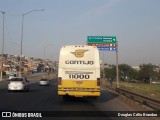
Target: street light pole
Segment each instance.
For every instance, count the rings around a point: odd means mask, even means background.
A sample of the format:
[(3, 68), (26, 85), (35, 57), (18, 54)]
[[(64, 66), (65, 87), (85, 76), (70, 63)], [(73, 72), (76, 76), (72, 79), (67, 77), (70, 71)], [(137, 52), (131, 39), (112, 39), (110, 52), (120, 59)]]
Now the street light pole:
[[(44, 68), (46, 63), (45, 61), (46, 57), (45, 59), (45, 51), (46, 47), (53, 45), (52, 42), (51, 44), (47, 44), (44, 48)], [(45, 67), (44, 70), (45, 72)]]
[(1, 11), (0, 11), (3, 15), (3, 37), (2, 44), (2, 48), (1, 61), (1, 76), (0, 81), (2, 81), (3, 77), (3, 61), (4, 47), (4, 22), (5, 16), (5, 12)]
[(48, 47), (54, 44), (51, 44), (53, 43), (46, 45), (44, 48), (44, 62), (45, 60), (45, 51), (46, 47)]
[(22, 27), (21, 40), (21, 48), (20, 55), (20, 59), (19, 72), (19, 77), (22, 77), (22, 58), (23, 44), (23, 28), (24, 20), (24, 16), (32, 12), (37, 11), (44, 11), (44, 9), (40, 10), (32, 10), (28, 12), (23, 14), (22, 17)]

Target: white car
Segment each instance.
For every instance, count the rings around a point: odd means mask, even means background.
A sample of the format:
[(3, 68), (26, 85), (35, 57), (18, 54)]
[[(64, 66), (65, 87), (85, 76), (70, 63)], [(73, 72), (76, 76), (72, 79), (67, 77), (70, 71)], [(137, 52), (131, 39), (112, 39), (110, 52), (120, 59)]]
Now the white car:
[(49, 80), (47, 79), (42, 79), (39, 81), (39, 85), (49, 85)]
[(29, 91), (29, 81), (24, 77), (13, 77), (15, 78), (11, 78), (9, 81), (8, 87), (8, 91), (22, 91), (26, 90)]

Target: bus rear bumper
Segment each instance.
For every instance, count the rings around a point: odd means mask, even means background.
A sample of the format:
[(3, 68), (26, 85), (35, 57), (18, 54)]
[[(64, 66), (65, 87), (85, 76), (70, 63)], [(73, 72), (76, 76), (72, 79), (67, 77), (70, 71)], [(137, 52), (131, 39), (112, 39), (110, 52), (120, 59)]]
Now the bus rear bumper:
[(91, 96), (100, 96), (100, 91), (68, 91), (62, 90), (58, 90), (58, 95), (61, 96), (69, 95), (70, 96), (80, 97)]

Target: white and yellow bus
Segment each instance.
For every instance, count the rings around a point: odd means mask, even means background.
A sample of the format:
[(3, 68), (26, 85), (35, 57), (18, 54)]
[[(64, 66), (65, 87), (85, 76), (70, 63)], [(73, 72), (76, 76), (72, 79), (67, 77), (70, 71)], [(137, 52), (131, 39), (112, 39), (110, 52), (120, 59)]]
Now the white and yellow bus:
[(100, 96), (100, 69), (99, 52), (96, 46), (78, 45), (73, 45), (69, 46), (63, 46), (60, 51), (59, 61), (58, 78), (58, 95), (63, 96), (73, 96), (78, 97), (91, 96), (95, 97)]

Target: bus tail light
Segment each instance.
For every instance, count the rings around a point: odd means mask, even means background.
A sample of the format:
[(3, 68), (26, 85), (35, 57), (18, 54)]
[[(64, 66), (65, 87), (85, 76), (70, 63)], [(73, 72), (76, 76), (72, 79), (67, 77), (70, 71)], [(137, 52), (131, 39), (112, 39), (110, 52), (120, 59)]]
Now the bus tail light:
[(97, 78), (97, 86), (100, 86), (100, 78)]
[(61, 85), (62, 83), (62, 78), (60, 76), (58, 79), (58, 85)]

